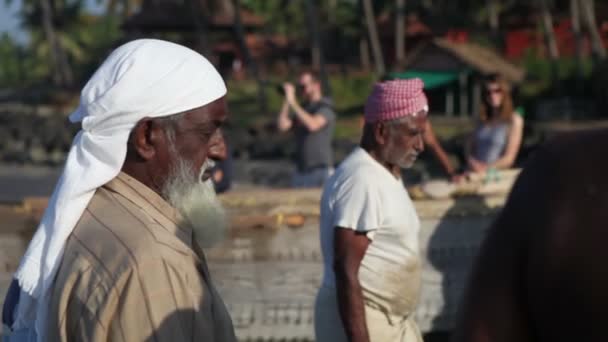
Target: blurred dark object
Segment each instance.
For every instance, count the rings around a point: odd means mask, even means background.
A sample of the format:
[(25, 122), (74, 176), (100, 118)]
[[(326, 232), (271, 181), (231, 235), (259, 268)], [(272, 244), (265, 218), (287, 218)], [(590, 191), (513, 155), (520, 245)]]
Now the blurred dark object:
[(281, 84), (278, 84), (274, 85), (275, 90), (280, 94), (284, 96), (285, 94), (284, 86)]
[(232, 161), (232, 153), (231, 149), (227, 145), (227, 155), (225, 160), (219, 161), (213, 169), (212, 174), (212, 178), (214, 186), (216, 193), (222, 193), (228, 191), (231, 187), (232, 180), (233, 176)]

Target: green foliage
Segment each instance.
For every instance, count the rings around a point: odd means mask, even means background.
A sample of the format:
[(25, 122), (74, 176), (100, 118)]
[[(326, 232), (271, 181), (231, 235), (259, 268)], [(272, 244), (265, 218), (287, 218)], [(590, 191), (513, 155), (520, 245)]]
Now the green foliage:
[(20, 52), (19, 47), (8, 34), (4, 33), (0, 39), (0, 86), (14, 86), (19, 84), (21, 76), (20, 73)]
[[(54, 22), (58, 39), (67, 56), (77, 81), (81, 81), (87, 78), (103, 59), (112, 45), (121, 38), (120, 24), (122, 19), (115, 15), (94, 16), (84, 13), (82, 9), (84, 0), (71, 1), (55, 1), (55, 18)], [(52, 72), (51, 53), (50, 47), (43, 29), (40, 5), (39, 1), (25, 0), (21, 9), (22, 25), (28, 32), (30, 37), (28, 45), (20, 47), (7, 36), (0, 38), (0, 86), (26, 86), (31, 84), (47, 82)]]
[(111, 15), (113, 16), (89, 17), (88, 24), (80, 29), (80, 32), (72, 32), (71, 34), (77, 38), (75, 42), (86, 51), (84, 58), (75, 65), (76, 74), (80, 79), (84, 79), (88, 78), (105, 58), (109, 52), (122, 37), (122, 33), (120, 29), (121, 19), (118, 15)]
[(242, 6), (251, 10), (265, 19), (266, 25), (265, 30), (270, 33), (286, 35), (293, 38), (303, 38), (307, 36), (306, 15), (305, 17), (304, 3), (301, 1), (277, 0), (266, 0), (262, 1), (256, 0), (245, 0), (240, 2)]
[[(537, 57), (538, 55), (534, 50), (530, 49), (526, 54), (522, 62), (523, 67), (527, 70), (528, 78), (533, 80), (522, 85), (522, 96), (530, 98), (535, 97), (544, 92), (551, 89), (556, 84), (552, 78), (553, 63), (550, 59)], [(578, 66), (578, 60), (574, 57), (561, 57), (557, 62), (558, 81), (570, 79), (575, 79)], [(593, 65), (591, 58), (585, 58), (582, 63), (583, 71), (583, 76), (586, 80), (591, 74)]]
[(370, 74), (363, 74), (361, 75), (339, 76), (330, 77), (330, 82), (337, 111), (343, 116), (351, 116), (362, 115), (363, 105), (371, 89), (376, 77)]

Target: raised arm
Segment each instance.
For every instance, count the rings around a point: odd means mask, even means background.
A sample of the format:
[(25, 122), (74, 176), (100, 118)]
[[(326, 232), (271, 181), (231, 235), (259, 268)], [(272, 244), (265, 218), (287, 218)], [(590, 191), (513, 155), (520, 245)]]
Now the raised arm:
[(286, 95), (286, 101), (291, 109), (293, 110), (299, 122), (311, 132), (317, 131), (323, 128), (328, 122), (327, 118), (320, 113), (310, 113), (303, 109), (297, 100), (295, 94), (295, 88), (290, 84), (285, 84), (284, 88)]
[(284, 99), (281, 109), (277, 118), (277, 128), (282, 132), (288, 131), (292, 126), (293, 124), (292, 120), (289, 117), (289, 106), (288, 102)]

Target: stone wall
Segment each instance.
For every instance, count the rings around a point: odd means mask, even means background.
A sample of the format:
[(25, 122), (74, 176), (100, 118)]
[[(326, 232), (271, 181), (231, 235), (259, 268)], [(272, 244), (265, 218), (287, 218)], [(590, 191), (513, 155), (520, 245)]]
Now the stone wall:
[(0, 162), (16, 164), (39, 165), (47, 165), (54, 166), (61, 165), (65, 159), (73, 138), (79, 127), (69, 123), (66, 116), (48, 108), (6, 104), (0, 107)]

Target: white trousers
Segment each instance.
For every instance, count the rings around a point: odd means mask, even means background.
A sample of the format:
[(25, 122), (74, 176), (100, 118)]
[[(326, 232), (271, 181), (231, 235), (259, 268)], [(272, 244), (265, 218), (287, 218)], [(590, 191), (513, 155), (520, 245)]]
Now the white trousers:
[[(366, 303), (365, 308), (366, 324), (371, 342), (423, 342), (419, 329), (413, 319), (409, 317), (397, 319), (394, 318), (389, 321), (387, 314), (374, 307), (373, 303)], [(316, 299), (315, 308), (315, 336), (317, 342), (348, 342), (339, 313), (336, 293), (335, 289), (327, 288), (322, 286), (319, 291)]]

